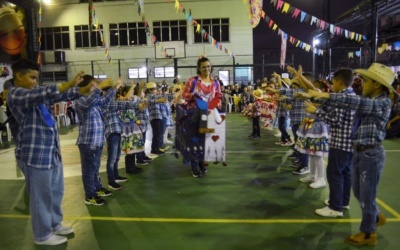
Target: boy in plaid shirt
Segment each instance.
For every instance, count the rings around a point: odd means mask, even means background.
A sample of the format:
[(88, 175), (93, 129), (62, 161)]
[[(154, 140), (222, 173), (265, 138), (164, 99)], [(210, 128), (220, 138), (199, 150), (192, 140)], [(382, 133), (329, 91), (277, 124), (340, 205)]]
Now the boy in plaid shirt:
[(362, 69), (355, 70), (363, 79), (362, 85), (363, 89), (362, 96), (351, 95), (339, 93), (321, 93), (314, 91), (309, 91), (308, 96), (317, 99), (328, 99), (329, 104), (335, 107), (348, 108), (354, 109), (356, 112), (353, 129), (351, 135), (354, 151), (352, 163), (352, 185), (354, 194), (359, 202), (362, 212), (362, 219), (359, 233), (349, 236), (345, 240), (346, 243), (354, 245), (375, 245), (377, 241), (376, 227), (386, 224), (386, 219), (380, 211), (376, 204), (377, 189), (380, 177), (383, 170), (385, 158), (385, 152), (381, 143), (385, 136), (386, 131), (385, 128), (390, 115), (391, 107), (391, 101), (388, 96), (390, 91), (395, 92), (394, 88), (391, 85), (394, 80), (395, 76), (394, 72), (386, 66), (378, 63), (373, 63), (368, 70)]

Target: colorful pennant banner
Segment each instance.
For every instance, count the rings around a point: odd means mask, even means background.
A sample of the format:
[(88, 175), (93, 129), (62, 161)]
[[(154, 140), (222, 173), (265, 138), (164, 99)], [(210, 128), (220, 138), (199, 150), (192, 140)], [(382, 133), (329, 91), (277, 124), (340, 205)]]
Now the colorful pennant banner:
[(282, 35), (282, 42), (284, 38), (289, 40), (289, 42), (297, 47), (301, 48), (307, 51), (308, 52), (312, 52), (317, 55), (323, 55), (324, 51), (315, 47), (296, 38), (287, 34), (287, 33), (280, 29), (277, 23), (269, 17), (265, 15), (265, 19), (264, 19), (268, 27), (273, 31), (279, 30), (278, 31), (278, 35)]
[(348, 39), (353, 40), (360, 42), (363, 40), (366, 40), (366, 36), (361, 34), (350, 31), (335, 25), (311, 15), (297, 8), (282, 0), (270, 0), (270, 3), (275, 6), (278, 11), (281, 10), (281, 12), (287, 14), (291, 14), (293, 19), (297, 19), (299, 16), (300, 22), (310, 23), (310, 25), (314, 25), (321, 30), (328, 29), (332, 35), (339, 35), (344, 36)]
[[(206, 30), (202, 29), (200, 24), (193, 18), (190, 12), (186, 10), (178, 0), (175, 0), (175, 6), (176, 12), (181, 12), (186, 15), (185, 16), (185, 17), (188, 22), (192, 22), (195, 27), (196, 27), (196, 33), (202, 34), (202, 35), (204, 39), (208, 39), (209, 43), (213, 45), (219, 50), (232, 57), (236, 56), (235, 55), (232, 51), (224, 47), (222, 43), (219, 42), (210, 35)], [(170, 2), (170, 0), (167, 1)]]
[(392, 51), (392, 49), (398, 51), (400, 50), (400, 41), (398, 41), (391, 44), (385, 43), (380, 46), (379, 48), (378, 46), (378, 53), (381, 54), (385, 51)]
[(89, 0), (89, 15), (92, 15), (91, 19), (89, 16), (89, 21), (92, 20), (92, 23), (89, 23), (89, 27), (90, 27), (94, 26), (99, 34), (101, 39), (102, 45), (104, 47), (105, 51), (105, 55), (109, 62), (110, 64), (111, 62), (111, 56), (109, 52), (109, 49), (105, 41), (103, 33), (100, 27), (99, 21), (97, 17), (94, 5), (92, 2), (92, 0)]

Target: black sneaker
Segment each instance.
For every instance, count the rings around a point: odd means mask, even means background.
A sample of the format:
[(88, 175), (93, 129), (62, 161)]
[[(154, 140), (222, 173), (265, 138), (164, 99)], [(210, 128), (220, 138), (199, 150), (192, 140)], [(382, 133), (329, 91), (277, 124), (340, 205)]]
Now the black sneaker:
[(248, 139), (252, 139), (254, 136), (255, 135), (251, 135), (247, 136)]
[(128, 174), (138, 174), (142, 172), (144, 170), (141, 168), (135, 167), (133, 168), (132, 168), (128, 171), (125, 172)]
[(291, 173), (298, 175), (308, 174), (310, 172), (308, 167), (304, 166), (299, 166), (296, 170)]
[(200, 172), (203, 174), (207, 173), (208, 171), (206, 167), (200, 167)]
[(153, 159), (147, 156), (146, 155), (143, 159), (143, 161), (148, 162), (154, 161), (153, 160)]
[(201, 173), (200, 172), (198, 169), (192, 169), (192, 173), (191, 173), (194, 178), (196, 178), (201, 177)]
[(103, 197), (111, 196), (112, 194), (112, 192), (104, 188), (101, 188), (100, 190), (96, 192), (98, 196)]
[(138, 165), (148, 165), (148, 162), (147, 162), (143, 160), (137, 160), (136, 163)]
[(296, 168), (296, 169), (300, 167), (301, 166), (303, 166), (298, 162), (293, 162), (291, 166), (292, 168)]
[(122, 190), (122, 186), (120, 185), (116, 182), (109, 182), (108, 184), (108, 188), (112, 190)]
[(158, 155), (162, 155), (166, 153), (164, 152), (159, 150), (157, 151), (151, 151), (151, 154)]
[(101, 206), (105, 204), (107, 202), (101, 198), (96, 196), (97, 197), (87, 198), (85, 200), (85, 204), (90, 205)]
[(117, 176), (119, 177), (115, 178), (115, 182), (117, 183), (126, 182), (127, 180), (127, 178), (125, 177)]
[(258, 136), (254, 136), (250, 139), (260, 139), (262, 137)]

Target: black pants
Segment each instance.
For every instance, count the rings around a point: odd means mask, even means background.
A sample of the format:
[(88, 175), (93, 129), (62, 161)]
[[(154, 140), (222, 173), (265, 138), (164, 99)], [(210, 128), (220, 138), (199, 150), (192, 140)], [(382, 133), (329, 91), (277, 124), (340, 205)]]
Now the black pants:
[(252, 119), (253, 123), (253, 129), (252, 134), (253, 136), (257, 136), (260, 137), (260, 118), (258, 115), (257, 117), (253, 117)]

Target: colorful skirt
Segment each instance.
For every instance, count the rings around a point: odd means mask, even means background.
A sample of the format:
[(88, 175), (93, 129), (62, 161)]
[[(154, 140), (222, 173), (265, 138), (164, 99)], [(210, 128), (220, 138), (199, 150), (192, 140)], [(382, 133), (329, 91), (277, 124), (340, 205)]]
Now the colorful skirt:
[(131, 154), (141, 152), (145, 150), (145, 140), (143, 134), (142, 128), (137, 119), (133, 111), (129, 110), (125, 111), (121, 111), (119, 115), (120, 120), (122, 125), (121, 142), (121, 151), (126, 154)]
[(329, 149), (328, 139), (330, 138), (329, 126), (325, 123), (319, 120), (309, 118), (305, 118), (300, 125), (297, 132), (298, 138), (296, 142), (295, 147), (300, 153), (311, 155), (322, 156), (327, 156)]

